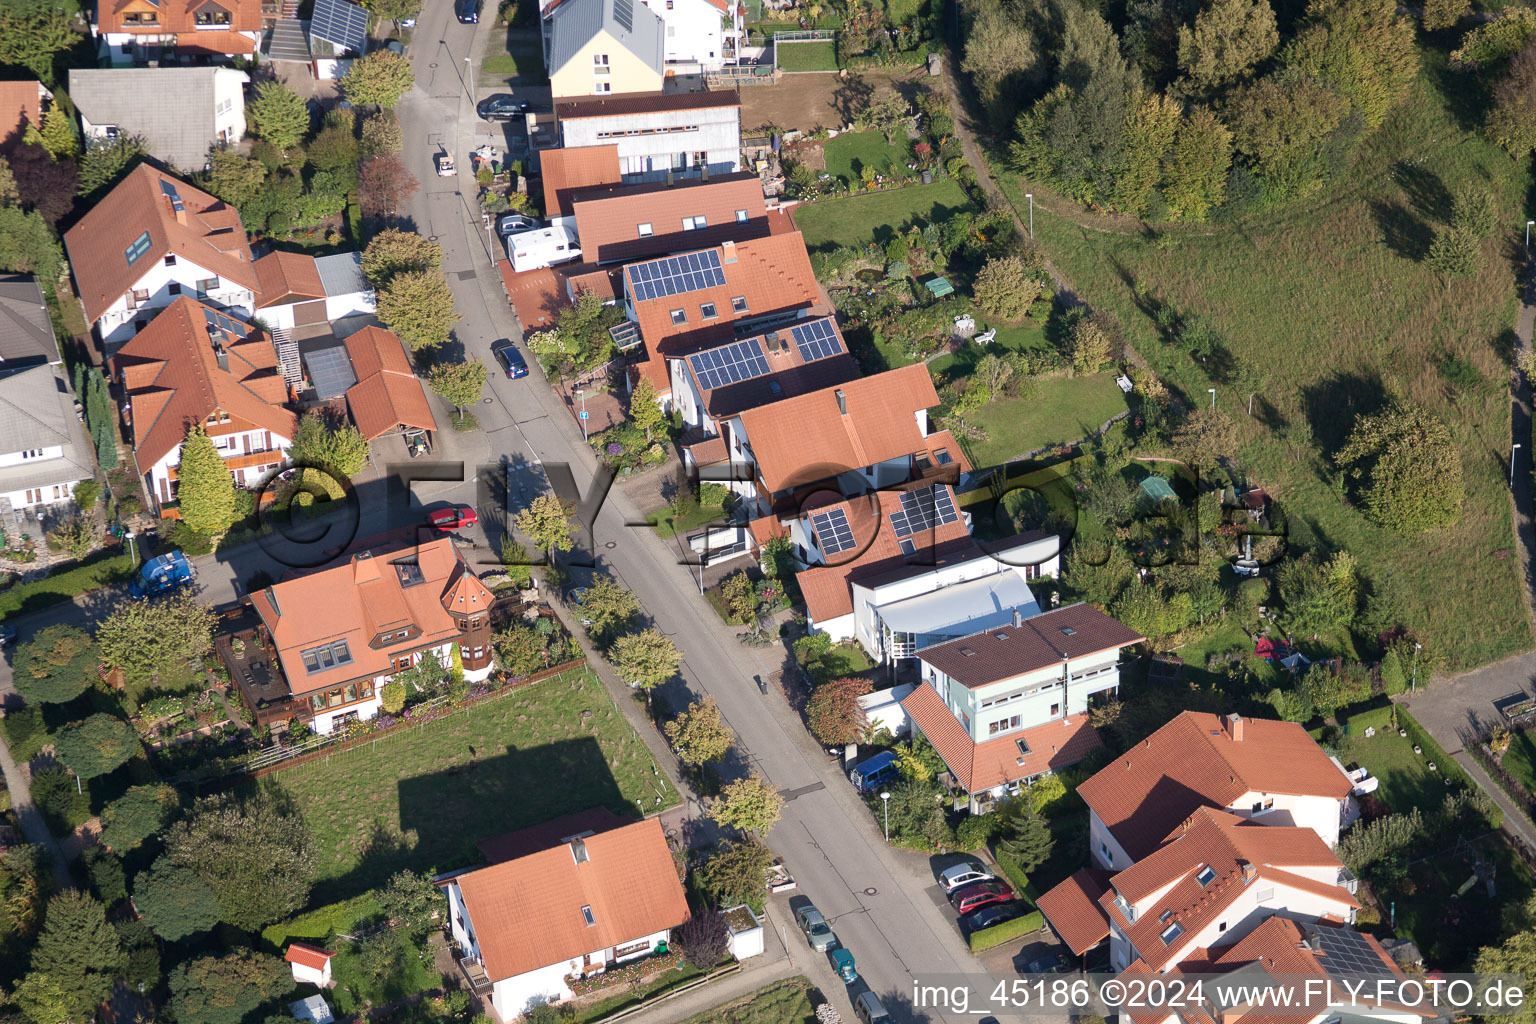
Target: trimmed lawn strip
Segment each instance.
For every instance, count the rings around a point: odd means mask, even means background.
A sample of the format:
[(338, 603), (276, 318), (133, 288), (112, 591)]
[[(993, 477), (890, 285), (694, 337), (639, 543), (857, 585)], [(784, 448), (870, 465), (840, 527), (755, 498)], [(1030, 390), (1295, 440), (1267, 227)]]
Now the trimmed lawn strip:
[(803, 41), (774, 44), (775, 58), (779, 69), (788, 72), (828, 72), (838, 70), (834, 40)]
[(767, 986), (739, 999), (715, 1007), (685, 1020), (680, 1024), (815, 1024), (814, 1003), (820, 1000), (820, 995), (804, 978), (796, 977)]
[(992, 402), (968, 414), (967, 421), (988, 431), (986, 439), (971, 442), (971, 449), (978, 468), (1001, 464), (1038, 448), (1073, 442), (1094, 432), (1106, 421), (1126, 409), (1125, 397), (1114, 382), (1115, 372), (1109, 371), (1087, 377), (1054, 377), (1041, 380), (1036, 394), (1027, 398)]
[(1032, 910), (1013, 920), (968, 934), (969, 951), (974, 954), (982, 952), (1022, 936), (1034, 933), (1042, 927), (1044, 922), (1043, 914), (1037, 910)]
[(941, 222), (969, 209), (972, 205), (959, 184), (951, 179), (941, 179), (933, 183), (820, 201), (795, 208), (793, 215), (809, 249), (831, 249), (840, 246), (858, 247), (873, 241), (884, 242), (910, 225)]
[(680, 965), (663, 973), (647, 984), (624, 989), (608, 997), (578, 1008), (575, 1018), (577, 1022), (597, 1021), (627, 1007), (641, 1003), (668, 990), (701, 977), (704, 973), (684, 960)]
[(911, 142), (903, 136), (896, 145), (888, 144), (880, 131), (862, 131), (842, 135), (825, 143), (824, 150), (827, 174), (840, 178), (856, 189), (861, 181), (861, 169), (867, 166), (882, 174), (901, 169), (911, 160)]
[(545, 73), (541, 54), (536, 53), (530, 54), (488, 56), (483, 59), (481, 70), (483, 75), (495, 77), (521, 77), (535, 79), (542, 79)]
[(647, 519), (655, 529), (658, 537), (665, 539), (673, 537), (680, 533), (688, 533), (707, 524), (717, 522), (725, 523), (727, 515), (722, 507), (701, 505), (686, 516), (679, 518), (675, 517), (670, 507), (647, 515)]
[(654, 760), (594, 675), (584, 669), (529, 686), (415, 729), (401, 730), (382, 740), (278, 773), (268, 781), (296, 802), (315, 838), (318, 878), (315, 903), (333, 902), (382, 885), (396, 871), (436, 872), (479, 863), (475, 842), (600, 805), (631, 818), (641, 806), (649, 814), (675, 804), (679, 798), (665, 778), (653, 775)]

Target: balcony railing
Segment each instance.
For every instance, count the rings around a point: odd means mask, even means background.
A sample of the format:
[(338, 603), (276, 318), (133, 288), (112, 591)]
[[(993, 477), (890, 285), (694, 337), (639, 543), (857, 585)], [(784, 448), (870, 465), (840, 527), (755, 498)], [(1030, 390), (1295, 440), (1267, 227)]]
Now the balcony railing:
[(1344, 888), (1353, 895), (1358, 893), (1359, 880), (1351, 873), (1347, 867), (1341, 867), (1339, 874), (1339, 885)]
[(481, 993), (489, 990), (494, 986), (487, 974), (481, 961), (477, 958), (466, 957), (459, 960), (459, 964), (474, 993)]

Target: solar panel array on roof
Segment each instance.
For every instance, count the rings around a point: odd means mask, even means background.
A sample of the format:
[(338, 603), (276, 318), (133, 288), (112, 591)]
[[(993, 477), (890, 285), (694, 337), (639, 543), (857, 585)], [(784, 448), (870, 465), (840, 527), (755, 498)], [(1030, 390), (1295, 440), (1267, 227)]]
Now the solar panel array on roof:
[(204, 307), (203, 311), (207, 327), (210, 333), (217, 332), (243, 339), (247, 337), (249, 330), (248, 325), (216, 310)]
[(633, 32), (633, 11), (632, 0), (613, 0), (613, 13), (614, 21), (627, 32)]
[(348, 51), (361, 54), (366, 47), (368, 18), (367, 12), (361, 7), (346, 0), (315, 0), (311, 18), (310, 33), (311, 37), (325, 40), (341, 51)]
[(345, 394), (347, 390), (357, 383), (355, 372), (344, 347), (339, 345), (311, 350), (303, 355), (303, 360), (308, 369), (310, 380), (320, 399), (334, 398)]
[(854, 537), (844, 509), (836, 508), (829, 511), (815, 514), (811, 517), (817, 541), (825, 555), (836, 554), (854, 547)]
[(641, 301), (670, 296), (723, 285), (725, 280), (717, 251), (708, 250), (631, 265), (625, 270), (634, 299)]
[(1329, 975), (1382, 975), (1391, 973), (1391, 969), (1371, 946), (1367, 939), (1354, 929), (1323, 926), (1315, 929), (1321, 945), (1322, 962)]
[(901, 493), (901, 509), (891, 514), (890, 518), (897, 537), (907, 537), (917, 532), (927, 530), (956, 521), (958, 514), (948, 490), (937, 485)]
[(641, 342), (638, 324), (629, 320), (625, 320), (609, 329), (610, 336), (620, 352), (626, 352), (638, 346)]
[(843, 350), (830, 319), (823, 318), (806, 323), (793, 326), (791, 332), (803, 361), (809, 362), (830, 357), (839, 353)]
[(689, 360), (702, 388), (709, 390), (761, 376), (769, 372), (769, 366), (760, 343), (757, 338), (694, 354)]
[(149, 234), (146, 230), (134, 240), (125, 250), (125, 256), (127, 263), (131, 265), (144, 255), (151, 247), (151, 239)]

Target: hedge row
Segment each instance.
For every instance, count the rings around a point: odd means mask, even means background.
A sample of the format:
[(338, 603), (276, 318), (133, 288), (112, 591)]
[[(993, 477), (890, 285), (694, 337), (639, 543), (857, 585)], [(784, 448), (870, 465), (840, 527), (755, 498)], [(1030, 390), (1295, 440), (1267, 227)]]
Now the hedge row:
[(7, 618), (70, 601), (80, 594), (99, 587), (122, 582), (132, 577), (131, 557), (119, 549), (108, 549), (92, 558), (37, 581), (14, 585), (0, 593), (0, 618)]
[(969, 936), (969, 948), (973, 954), (987, 950), (1019, 937), (1032, 933), (1040, 929), (1044, 923), (1043, 915), (1037, 910), (1033, 910), (1020, 917), (992, 927), (973, 932)]
[(1401, 728), (1408, 732), (1408, 739), (1421, 747), (1427, 760), (1433, 761), (1440, 772), (1455, 779), (1461, 786), (1471, 789), (1476, 786), (1461, 766), (1452, 759), (1441, 746), (1412, 716), (1405, 707), (1398, 706), (1398, 720)]

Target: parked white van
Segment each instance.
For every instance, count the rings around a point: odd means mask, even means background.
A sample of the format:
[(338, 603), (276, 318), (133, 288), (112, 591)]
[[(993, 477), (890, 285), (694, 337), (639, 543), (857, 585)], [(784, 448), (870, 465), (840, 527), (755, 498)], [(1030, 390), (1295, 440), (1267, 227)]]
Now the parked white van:
[(573, 228), (556, 226), (508, 235), (505, 240), (508, 257), (515, 271), (520, 272), (541, 268), (576, 259), (582, 254)]

